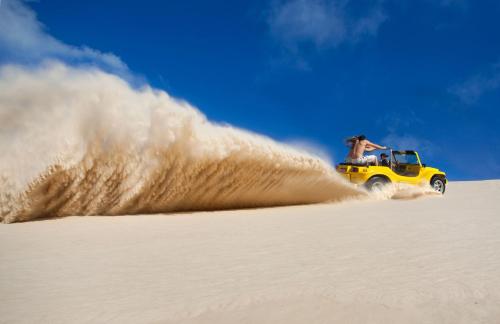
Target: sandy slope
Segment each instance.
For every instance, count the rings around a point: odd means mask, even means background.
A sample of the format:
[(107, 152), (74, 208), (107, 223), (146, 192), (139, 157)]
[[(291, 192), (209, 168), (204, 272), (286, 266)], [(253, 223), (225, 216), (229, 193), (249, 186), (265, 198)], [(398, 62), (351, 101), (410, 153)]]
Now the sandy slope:
[(163, 216), (77, 217), (0, 226), (0, 323), (23, 322), (66, 323), (70, 322), (167, 323), (366, 323), (500, 323), (500, 181), (450, 183), (446, 196), (404, 201), (353, 202), (334, 205), (321, 205)]

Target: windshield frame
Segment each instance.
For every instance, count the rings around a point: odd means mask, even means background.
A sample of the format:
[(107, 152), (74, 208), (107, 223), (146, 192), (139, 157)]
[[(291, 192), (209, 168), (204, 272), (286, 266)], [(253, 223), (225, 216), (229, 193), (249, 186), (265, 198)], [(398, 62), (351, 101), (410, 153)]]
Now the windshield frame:
[[(398, 151), (394, 150), (393, 152), (392, 150), (391, 158), (395, 160), (393, 161), (398, 164), (415, 165), (422, 166), (418, 153), (415, 151)], [(415, 156), (416, 163), (411, 163), (399, 161), (397, 158), (398, 154), (400, 156), (406, 155), (404, 156), (413, 155)]]

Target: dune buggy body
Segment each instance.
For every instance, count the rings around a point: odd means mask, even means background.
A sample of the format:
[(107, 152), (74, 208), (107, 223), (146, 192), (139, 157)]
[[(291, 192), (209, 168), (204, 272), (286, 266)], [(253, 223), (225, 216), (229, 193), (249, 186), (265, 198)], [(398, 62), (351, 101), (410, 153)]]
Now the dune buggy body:
[(409, 150), (401, 151), (390, 150), (389, 158), (390, 156), (389, 166), (376, 166), (363, 164), (341, 163), (336, 166), (336, 170), (344, 177), (351, 182), (355, 184), (364, 185), (368, 190), (390, 183), (400, 183), (414, 185), (429, 185), (437, 191), (444, 193), (447, 181), (445, 173), (436, 168), (429, 167), (422, 163), (417, 152)]

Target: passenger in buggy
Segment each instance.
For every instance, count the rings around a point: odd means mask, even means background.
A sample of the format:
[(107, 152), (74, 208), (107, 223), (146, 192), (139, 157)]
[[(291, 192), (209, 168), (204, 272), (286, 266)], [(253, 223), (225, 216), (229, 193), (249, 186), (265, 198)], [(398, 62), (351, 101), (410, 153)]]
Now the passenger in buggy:
[(364, 155), (364, 152), (370, 152), (379, 149), (387, 149), (387, 147), (376, 144), (371, 142), (367, 139), (365, 135), (358, 135), (347, 139), (346, 144), (351, 148), (346, 158), (347, 163), (367, 165), (374, 165), (378, 166), (378, 160), (376, 155)]

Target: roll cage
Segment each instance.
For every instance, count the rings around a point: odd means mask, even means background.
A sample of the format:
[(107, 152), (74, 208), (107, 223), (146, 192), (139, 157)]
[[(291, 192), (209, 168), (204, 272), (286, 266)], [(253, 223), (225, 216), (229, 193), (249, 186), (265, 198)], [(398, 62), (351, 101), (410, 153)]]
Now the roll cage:
[[(388, 149), (389, 153), (389, 168), (394, 172), (402, 176), (413, 177), (418, 176), (421, 168), (426, 166), (422, 164), (419, 156), (417, 152), (412, 150), (398, 150)], [(362, 164), (350, 163), (344, 162), (339, 165), (346, 165), (355, 166), (370, 167), (366, 164)]]

